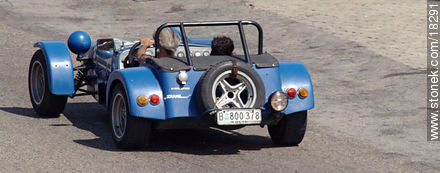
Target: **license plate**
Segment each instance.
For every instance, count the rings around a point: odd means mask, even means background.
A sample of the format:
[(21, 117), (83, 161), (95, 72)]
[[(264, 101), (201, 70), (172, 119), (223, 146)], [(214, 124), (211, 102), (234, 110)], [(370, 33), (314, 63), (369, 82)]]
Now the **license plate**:
[(226, 109), (218, 112), (217, 112), (216, 116), (218, 126), (219, 125), (234, 125), (255, 124), (260, 124), (262, 118), (260, 109)]

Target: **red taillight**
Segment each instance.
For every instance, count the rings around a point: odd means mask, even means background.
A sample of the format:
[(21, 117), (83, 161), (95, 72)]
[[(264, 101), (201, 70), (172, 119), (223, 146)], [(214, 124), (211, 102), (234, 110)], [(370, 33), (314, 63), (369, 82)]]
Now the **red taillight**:
[(294, 98), (295, 97), (297, 93), (295, 89), (291, 88), (287, 90), (287, 94), (290, 98)]
[(154, 105), (159, 103), (160, 101), (160, 99), (158, 95), (153, 94), (153, 95), (150, 96), (150, 100), (151, 104), (155, 104)]

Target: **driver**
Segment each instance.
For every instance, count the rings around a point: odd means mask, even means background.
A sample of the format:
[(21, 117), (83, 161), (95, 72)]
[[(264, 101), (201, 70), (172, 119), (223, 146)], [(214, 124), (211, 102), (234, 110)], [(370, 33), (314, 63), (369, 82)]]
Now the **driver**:
[[(159, 52), (160, 57), (175, 57), (175, 53), (180, 43), (180, 41), (179, 37), (172, 29), (168, 27), (169, 28), (165, 28), (160, 32), (159, 39), (159, 43), (160, 47)], [(152, 40), (148, 38), (143, 38), (139, 40), (142, 46), (138, 49), (137, 54), (138, 62), (142, 62), (140, 63), (142, 64), (146, 58), (151, 58), (151, 55), (147, 55), (146, 53), (146, 49), (150, 46), (154, 44), (154, 40)], [(154, 39), (154, 35), (153, 33), (153, 37)]]

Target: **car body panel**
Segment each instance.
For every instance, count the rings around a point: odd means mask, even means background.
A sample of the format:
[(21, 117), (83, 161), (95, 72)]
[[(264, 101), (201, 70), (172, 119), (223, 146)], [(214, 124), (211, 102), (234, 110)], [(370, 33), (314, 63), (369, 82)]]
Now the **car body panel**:
[[(198, 71), (190, 70), (186, 71), (189, 77), (187, 84), (183, 85), (178, 84), (176, 79), (179, 72), (161, 72), (151, 67), (137, 67), (114, 71), (110, 77), (109, 82), (110, 85), (115, 79), (122, 81), (131, 81), (131, 86), (126, 86), (127, 82), (122, 82), (128, 93), (130, 98), (130, 107), (134, 116), (148, 118), (165, 120), (165, 119), (202, 116), (202, 112), (198, 109), (196, 94), (195, 94), (198, 82), (205, 71)], [(274, 112), (271, 108), (269, 102), (270, 94), (276, 91), (284, 91), (291, 87), (296, 89), (305, 88), (309, 91), (309, 96), (306, 98), (295, 97), (294, 99), (289, 99), (289, 106), (282, 112), (288, 114), (310, 109), (314, 107), (313, 98), (313, 89), (311, 86), (311, 81), (305, 68), (301, 63), (281, 63), (280, 67), (266, 68), (254, 68), (260, 76), (265, 86), (266, 94), (264, 109), (262, 114), (269, 114)], [(161, 93), (161, 104), (153, 106), (149, 104), (144, 108), (136, 103), (136, 98), (142, 93)], [(132, 76), (138, 76), (142, 74), (144, 82), (138, 78)], [(144, 111), (145, 108), (151, 109), (151, 111)], [(109, 86), (106, 93), (110, 94)], [(279, 75), (284, 72), (286, 75)], [(307, 82), (297, 82), (298, 80)], [(161, 107), (156, 110), (156, 106)], [(157, 115), (152, 112), (160, 113)], [(110, 99), (108, 94), (107, 100)]]
[(267, 114), (273, 111), (271, 107), (269, 102), (269, 98), (271, 94), (277, 91), (281, 91), (281, 84), (279, 72), (279, 68), (278, 67), (264, 68), (256, 68), (254, 64), (254, 68), (259, 75), (262, 80), (264, 84), (265, 92), (265, 103), (264, 108), (265, 108), (262, 113)]
[[(162, 72), (150, 66), (146, 67), (140, 67), (123, 69), (112, 72), (111, 76), (108, 80), (108, 84), (112, 83), (116, 79), (120, 80), (129, 94), (129, 101), (131, 112), (134, 116), (147, 118), (164, 120), (174, 118), (195, 117), (202, 116), (202, 112), (198, 109), (197, 99), (195, 93), (197, 88), (198, 82), (205, 71), (195, 71), (192, 69), (186, 71), (189, 77), (186, 85), (180, 85), (177, 81), (177, 76), (180, 72)], [(269, 114), (273, 112), (269, 102), (270, 95), (276, 91), (281, 91), (285, 92), (290, 88), (297, 90), (300, 88), (306, 88), (309, 93), (308, 97), (304, 98), (297, 96), (293, 99), (289, 99), (289, 103), (286, 109), (281, 113), (289, 114), (311, 109), (314, 107), (313, 89), (310, 77), (308, 72), (304, 65), (298, 62), (280, 62), (279, 67), (258, 68), (253, 65), (254, 70), (259, 74), (263, 82), (266, 93), (263, 114)], [(160, 93), (161, 103), (155, 106), (149, 105), (142, 107), (136, 103), (136, 98), (142, 93)], [(102, 68), (106, 67), (109, 71), (120, 66), (118, 62), (124, 57), (120, 55), (128, 50), (123, 50), (114, 55), (104, 53), (102, 57), (95, 58), (104, 58), (109, 60), (113, 58), (112, 65), (101, 65)], [(109, 84), (107, 88), (107, 101), (110, 97)], [(128, 84), (124, 81), (131, 81), (130, 86), (125, 86)], [(146, 108), (153, 109), (150, 111), (145, 111)]]
[(49, 83), (49, 88), (51, 93), (55, 95), (69, 95), (74, 93), (75, 89), (74, 82), (74, 78), (73, 67), (71, 58), (70, 53), (65, 43), (61, 41), (40, 41), (35, 43), (34, 47), (37, 47), (41, 49), (44, 55), (46, 60), (46, 64)]
[(187, 83), (184, 85), (180, 85), (177, 81), (177, 76), (180, 72), (162, 72), (155, 70), (156, 74), (158, 74), (159, 79), (164, 95), (164, 100), (166, 107), (166, 116), (168, 120), (168, 118), (189, 117), (199, 116), (201, 115), (197, 107), (195, 93), (197, 86), (199, 80), (203, 73), (203, 71), (196, 71), (190, 70), (186, 71), (189, 77)]
[(304, 64), (297, 62), (284, 61), (279, 64), (281, 83), (283, 92), (287, 92), (288, 88), (294, 88), (297, 92), (299, 88), (304, 88), (308, 90), (308, 95), (306, 98), (302, 98), (298, 95), (292, 99), (289, 99), (288, 106), (284, 111), (285, 114), (289, 114), (302, 111), (307, 110), (314, 108), (314, 98), (312, 82), (309, 74)]
[[(108, 109), (110, 105), (109, 100), (111, 99), (112, 87), (115, 82), (121, 82), (125, 89), (127, 96), (131, 115), (138, 117), (163, 120), (166, 119), (165, 114), (165, 106), (163, 100), (163, 96), (161, 87), (157, 79), (150, 68), (145, 66), (135, 67), (118, 70), (111, 73), (108, 79), (106, 90), (106, 106)], [(150, 102), (144, 106), (139, 106), (137, 103), (137, 97), (143, 95), (149, 97), (154, 94), (158, 95), (161, 101), (156, 105), (152, 105)]]

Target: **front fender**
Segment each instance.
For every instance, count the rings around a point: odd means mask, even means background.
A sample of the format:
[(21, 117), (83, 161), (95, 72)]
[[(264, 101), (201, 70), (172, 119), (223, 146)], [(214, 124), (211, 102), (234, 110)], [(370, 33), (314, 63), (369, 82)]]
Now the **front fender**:
[(288, 107), (284, 110), (285, 114), (289, 114), (302, 111), (308, 110), (314, 108), (314, 102), (313, 87), (311, 79), (309, 74), (304, 64), (297, 62), (280, 62), (279, 67), (280, 71), (281, 85), (283, 91), (286, 92), (290, 88), (294, 88), (297, 92), (299, 88), (304, 88), (308, 90), (308, 96), (305, 98), (300, 98), (298, 95), (292, 99), (289, 99), (288, 103)]
[[(163, 98), (163, 93), (158, 81), (149, 67), (142, 66), (140, 67), (136, 67), (118, 70), (115, 71), (110, 74), (106, 90), (106, 105), (107, 109), (109, 108), (112, 91), (112, 87), (116, 82), (120, 82), (123, 86), (128, 97), (129, 107), (131, 115), (138, 117), (163, 120), (165, 119), (165, 108)], [(137, 97), (143, 95), (149, 97), (154, 94), (159, 96), (160, 100), (159, 104), (153, 105), (150, 103), (144, 106), (139, 106), (137, 103)]]
[(75, 89), (74, 86), (74, 78), (73, 67), (71, 58), (70, 53), (67, 47), (64, 42), (60, 41), (40, 41), (36, 43), (35, 42), (34, 47), (37, 47), (41, 49), (44, 55), (46, 62), (47, 71), (49, 83), (49, 88), (51, 93), (55, 95), (69, 95), (73, 94)]

